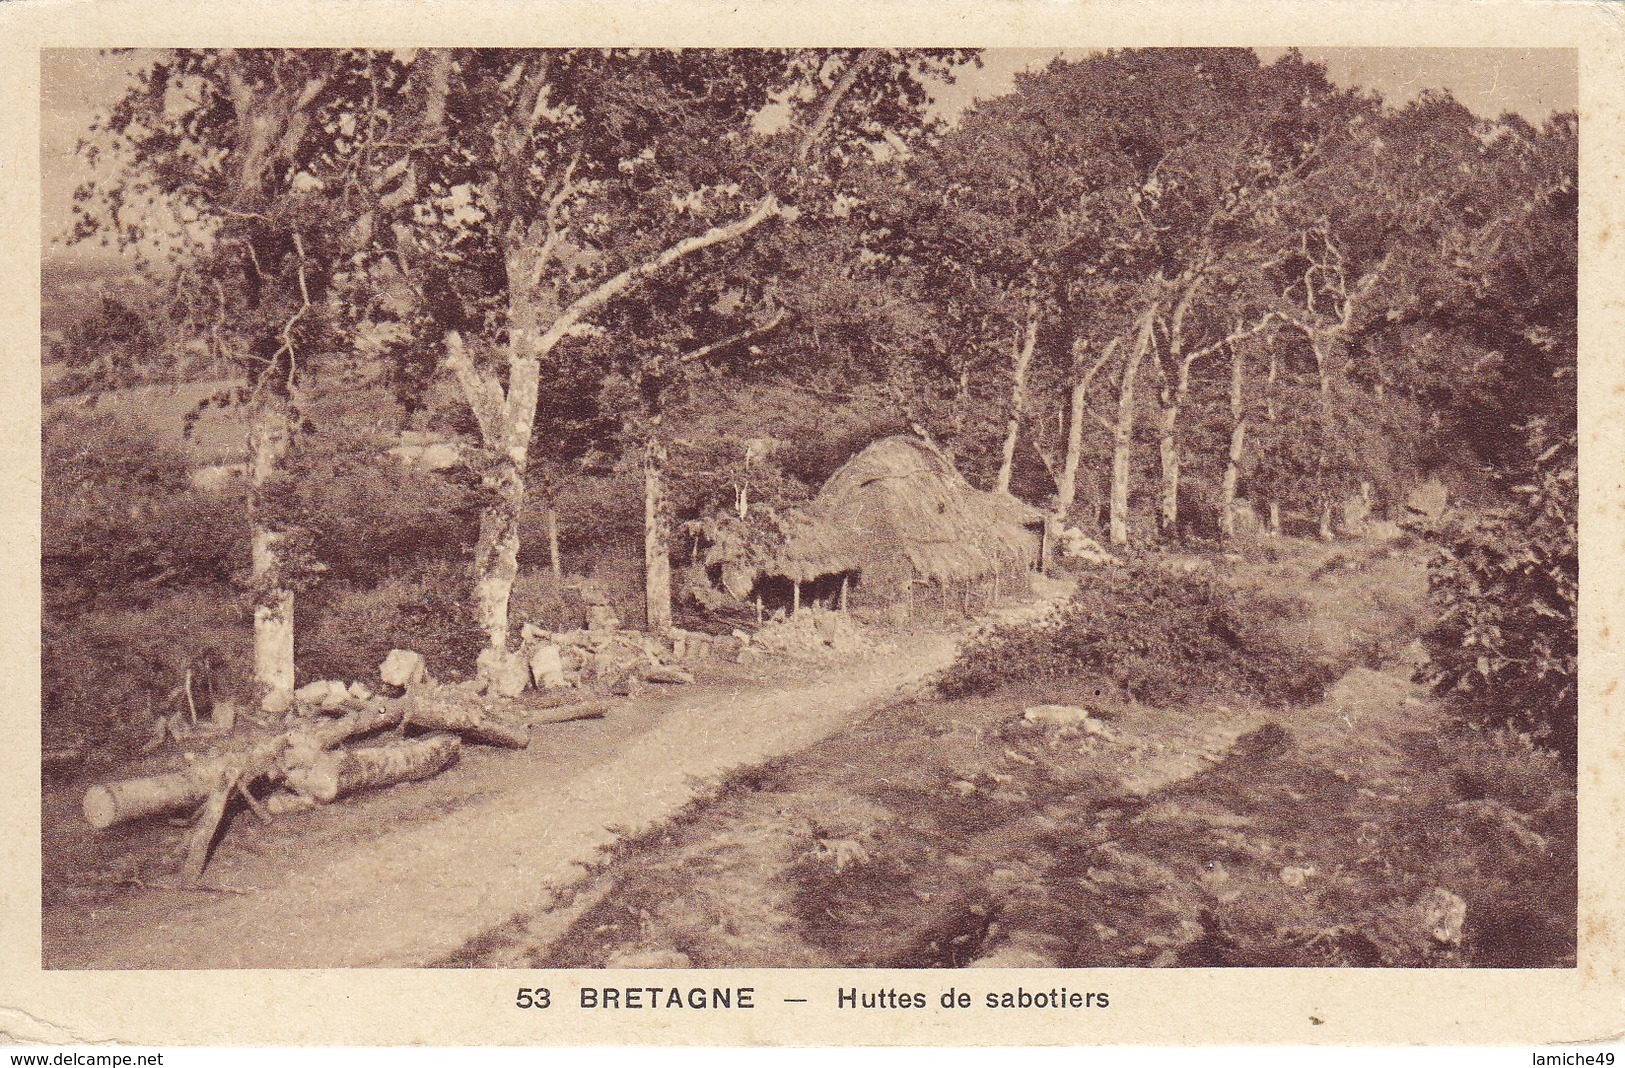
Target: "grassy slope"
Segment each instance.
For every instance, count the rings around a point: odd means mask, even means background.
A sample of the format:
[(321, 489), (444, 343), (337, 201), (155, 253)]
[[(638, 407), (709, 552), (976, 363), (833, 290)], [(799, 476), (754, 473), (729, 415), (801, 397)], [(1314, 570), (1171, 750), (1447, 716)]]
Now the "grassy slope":
[[(567, 933), (519, 921), (470, 946), (458, 963), (496, 965), (897, 966), (1022, 965), (1410, 965), (1565, 966), (1573, 963), (1575, 932), (1574, 792), (1547, 761), (1439, 731), (1444, 712), (1411, 683), (1405, 655), (1426, 595), (1420, 554), (1373, 543), (1337, 549), (1302, 544), (1281, 562), (1237, 565), (1234, 580), (1299, 594), (1313, 610), (1287, 626), (1346, 672), (1318, 704), (1270, 711), (1223, 693), (1168, 709), (1140, 706), (1087, 679), (960, 700), (921, 699), (897, 705), (795, 757), (733, 776), (682, 817), (616, 850)], [(1024, 724), (1020, 710), (1036, 701), (1086, 704), (1111, 727), (1110, 739)], [(1462, 897), (1469, 911), (1460, 945), (1435, 941), (1420, 909), (1437, 888)]]

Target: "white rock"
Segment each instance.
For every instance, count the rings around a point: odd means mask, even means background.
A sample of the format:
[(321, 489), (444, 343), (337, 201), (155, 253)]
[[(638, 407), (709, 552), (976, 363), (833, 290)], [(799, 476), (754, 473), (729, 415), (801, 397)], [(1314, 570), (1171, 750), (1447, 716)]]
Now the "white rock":
[(293, 699), (290, 691), (283, 689), (273, 689), (266, 693), (261, 703), (261, 710), (269, 714), (280, 715), (284, 713), (291, 707)]
[(421, 682), (426, 674), (425, 662), (419, 653), (394, 648), (380, 665), (379, 671), (382, 681), (389, 685), (402, 687)]
[(337, 694), (337, 699), (340, 703), (348, 693), (344, 683), (331, 680), (317, 680), (295, 690), (293, 695), (296, 701), (307, 704), (324, 705)]
[(1423, 928), (1434, 941), (1447, 946), (1459, 945), (1466, 916), (1467, 907), (1465, 901), (1455, 894), (1442, 888), (1435, 888), (1418, 903)]
[(536, 686), (542, 689), (556, 689), (566, 687), (568, 683), (564, 676), (564, 666), (559, 646), (551, 644), (543, 644), (536, 647), (530, 656), (529, 669)]
[(522, 654), (487, 648), (480, 654), (477, 663), (478, 675), (490, 681), (490, 693), (505, 697), (517, 697), (530, 683), (530, 666)]
[(1090, 718), (1089, 711), (1081, 707), (1050, 704), (1029, 707), (1023, 711), (1023, 718), (1029, 723), (1058, 726), (1069, 725), (1087, 725)]
[(359, 680), (350, 684), (347, 691), (349, 696), (358, 701), (365, 701), (370, 699), (373, 695), (373, 691)]

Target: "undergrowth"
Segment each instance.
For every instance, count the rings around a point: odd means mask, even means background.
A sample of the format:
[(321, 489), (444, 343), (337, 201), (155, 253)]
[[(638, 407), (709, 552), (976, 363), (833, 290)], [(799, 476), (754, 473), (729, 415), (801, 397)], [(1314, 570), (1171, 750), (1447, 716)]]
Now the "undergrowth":
[(1006, 682), (1061, 678), (1086, 673), (1106, 678), (1142, 702), (1179, 700), (1198, 693), (1225, 690), (1253, 695), (1272, 703), (1315, 701), (1340, 670), (1280, 636), (1279, 626), (1302, 615), (1305, 608), (1295, 598), (1242, 592), (1205, 573), (1179, 573), (1149, 559), (1090, 573), (1068, 605), (1038, 621), (994, 627), (964, 646), (955, 662), (938, 677), (938, 690), (951, 697), (992, 693)]

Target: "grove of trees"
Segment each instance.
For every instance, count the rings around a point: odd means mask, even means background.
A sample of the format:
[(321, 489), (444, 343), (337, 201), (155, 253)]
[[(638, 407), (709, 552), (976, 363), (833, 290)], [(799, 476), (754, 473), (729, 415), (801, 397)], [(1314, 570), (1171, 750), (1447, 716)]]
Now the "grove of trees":
[[(80, 234), (143, 249), (161, 224), (167, 255), (142, 261), (166, 321), (144, 328), (123, 305), (73, 334), (80, 374), (126, 385), (143, 336), (188, 336), (232, 375), (218, 402), (240, 412), (247, 430), (243, 586), (254, 607), (253, 679), (262, 693), (286, 693), (295, 684), (295, 597), (343, 582), (359, 592), (437, 567), (466, 611), (470, 647), (509, 648), (522, 561), (551, 565), (618, 523), (640, 543), (646, 622), (663, 630), (673, 619), (672, 572), (721, 565), (732, 597), (749, 593), (750, 562), (772, 547), (780, 517), (853, 450), (884, 431), (912, 430), (946, 452), (978, 486), (1015, 493), (1118, 546), (1243, 536), (1250, 507), (1265, 537), (1293, 524), (1327, 538), (1354, 497), (1399, 518), (1407, 490), (1434, 472), (1496, 471), (1488, 524), (1435, 531), (1452, 553), (1436, 579), (1447, 630), (1441, 680), (1471, 696), (1573, 708), (1577, 118), (1479, 118), (1439, 91), (1396, 105), (1338, 85), (1296, 52), (1266, 66), (1248, 49), (1146, 49), (1105, 52), (1018, 75), (1014, 89), (945, 124), (932, 116), (929, 86), (977, 60), (966, 50), (177, 50), (157, 54), (85, 145), (97, 176), (80, 191)], [(442, 476), (385, 470), (380, 446), (412, 427), (460, 440), (462, 464)], [(121, 513), (47, 500), (47, 560), (69, 530), (101, 537)], [(1562, 711), (1529, 725), (1574, 750)], [(189, 581), (185, 569), (152, 568), (156, 586)]]

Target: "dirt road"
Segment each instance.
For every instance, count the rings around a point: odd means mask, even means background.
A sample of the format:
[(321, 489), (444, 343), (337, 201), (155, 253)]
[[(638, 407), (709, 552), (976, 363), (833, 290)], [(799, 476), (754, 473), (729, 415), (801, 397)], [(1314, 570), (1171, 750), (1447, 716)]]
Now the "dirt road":
[[(822, 670), (796, 683), (697, 688), (629, 703), (606, 720), (535, 729), (531, 750), (516, 754), (473, 750), (453, 773), (231, 836), (218, 850), (210, 878), (254, 893), (221, 895), (147, 891), (100, 903), (47, 909), (43, 932), (45, 967), (100, 969), (164, 968), (411, 967), (442, 958), (480, 933), (546, 901), (553, 890), (576, 884), (599, 849), (676, 812), (716, 775), (804, 748), (865, 715), (951, 661), (955, 636), (938, 633), (902, 637), (893, 653)], [(1007, 609), (1006, 616), (1041, 612), (1043, 602)]]

